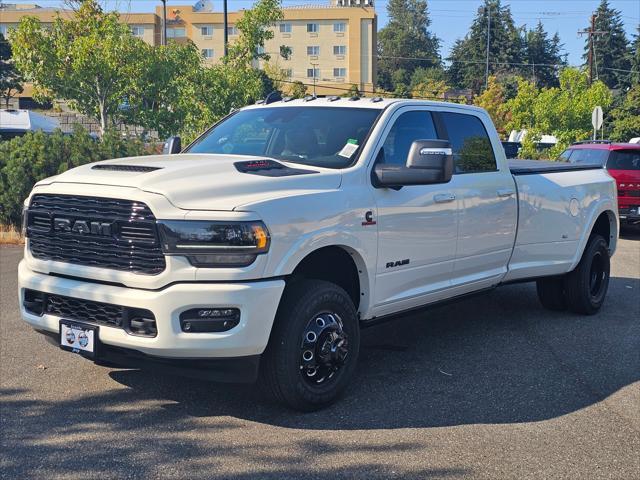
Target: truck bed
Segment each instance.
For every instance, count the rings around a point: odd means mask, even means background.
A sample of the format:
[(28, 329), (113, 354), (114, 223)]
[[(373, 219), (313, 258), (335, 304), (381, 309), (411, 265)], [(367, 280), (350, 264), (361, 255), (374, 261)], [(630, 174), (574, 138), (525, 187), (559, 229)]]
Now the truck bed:
[(527, 175), (549, 173), (565, 172), (598, 169), (604, 168), (599, 164), (574, 164), (566, 162), (554, 161), (548, 161), (520, 159), (509, 159), (508, 163), (510, 170), (513, 175)]

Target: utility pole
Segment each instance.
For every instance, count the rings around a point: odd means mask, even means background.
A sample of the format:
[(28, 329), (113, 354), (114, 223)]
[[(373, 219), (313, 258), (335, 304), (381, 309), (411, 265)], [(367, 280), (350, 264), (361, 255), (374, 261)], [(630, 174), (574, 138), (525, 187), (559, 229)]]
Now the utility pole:
[(228, 15), (227, 0), (223, 0), (223, 26), (224, 32), (223, 36), (224, 50), (224, 57), (226, 57), (228, 53)]
[(584, 34), (588, 35), (588, 54), (589, 76), (589, 84), (592, 84), (594, 76), (593, 74), (594, 66), (594, 36), (603, 35), (607, 33), (606, 31), (595, 31), (595, 24), (597, 17), (596, 13), (591, 16), (591, 25), (589, 29), (585, 30), (578, 31), (579, 36)]
[(167, 44), (167, 19), (166, 0), (161, 0), (163, 5), (163, 17), (162, 24), (161, 41), (161, 45), (166, 46)]
[(491, 9), (490, 5), (486, 5), (487, 16), (488, 20), (487, 31), (487, 38), (486, 59), (485, 82), (485, 89), (488, 89), (489, 67), (489, 63), (490, 41), (490, 37), (491, 17), (490, 13)]

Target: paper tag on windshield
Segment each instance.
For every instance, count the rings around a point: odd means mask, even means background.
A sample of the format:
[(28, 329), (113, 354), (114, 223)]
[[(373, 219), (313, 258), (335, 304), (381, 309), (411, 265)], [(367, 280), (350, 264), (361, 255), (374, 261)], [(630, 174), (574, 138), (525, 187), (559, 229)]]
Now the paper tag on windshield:
[(358, 148), (359, 147), (357, 144), (351, 143), (347, 143), (338, 154), (339, 155), (344, 157), (349, 158), (353, 155)]

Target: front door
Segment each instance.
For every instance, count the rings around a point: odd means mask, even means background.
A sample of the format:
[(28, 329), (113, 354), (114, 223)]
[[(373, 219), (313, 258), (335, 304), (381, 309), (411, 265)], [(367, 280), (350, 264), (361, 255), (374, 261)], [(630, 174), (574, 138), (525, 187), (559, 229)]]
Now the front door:
[[(436, 299), (438, 293), (450, 286), (456, 253), (457, 229), (457, 211), (453, 180), (446, 184), (405, 186), (398, 190), (387, 188), (374, 188), (373, 192), (377, 206), (378, 254), (376, 275), (374, 312), (376, 316), (420, 305)], [(375, 161), (404, 166), (413, 140), (439, 139), (431, 113), (428, 109), (403, 108), (395, 113), (384, 134)]]

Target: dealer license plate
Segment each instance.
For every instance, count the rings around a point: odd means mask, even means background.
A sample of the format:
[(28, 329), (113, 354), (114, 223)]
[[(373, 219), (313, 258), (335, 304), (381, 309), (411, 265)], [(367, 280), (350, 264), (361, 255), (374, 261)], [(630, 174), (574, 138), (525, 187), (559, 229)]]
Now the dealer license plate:
[(98, 327), (67, 320), (60, 320), (60, 346), (64, 349), (84, 356), (89, 358), (94, 359), (96, 354), (98, 341)]

